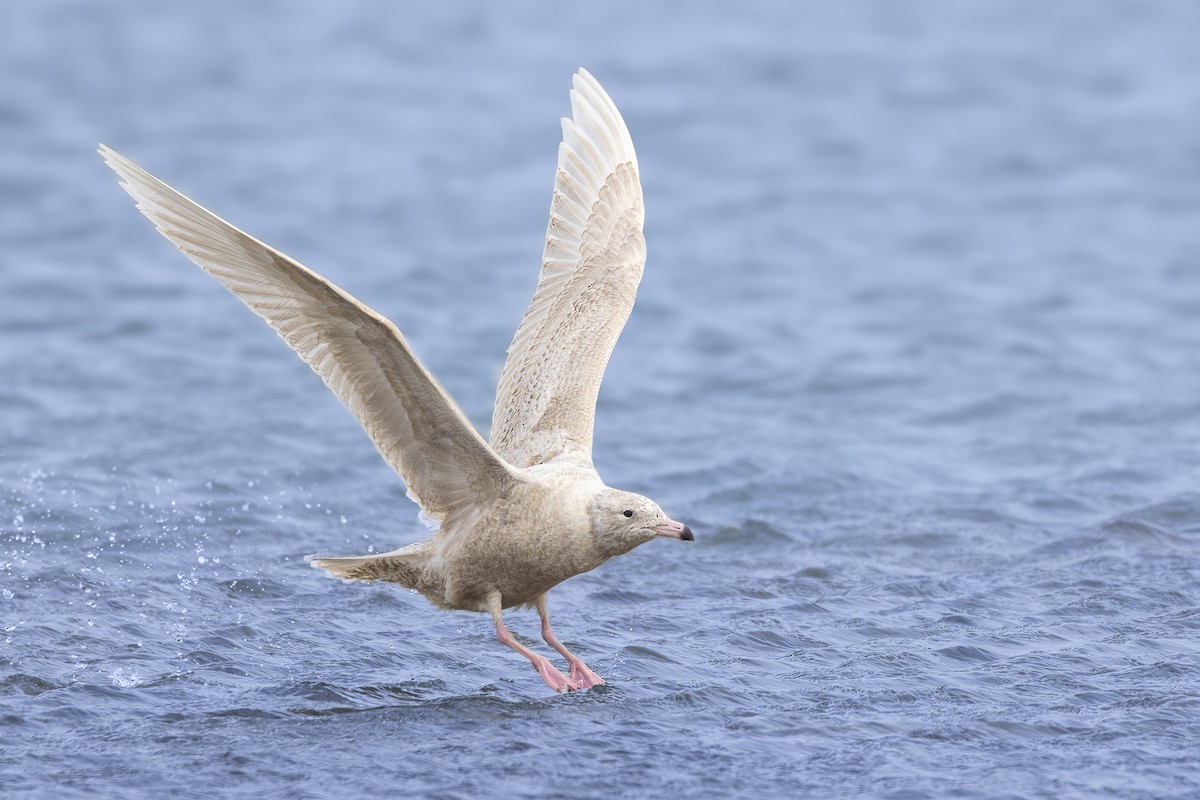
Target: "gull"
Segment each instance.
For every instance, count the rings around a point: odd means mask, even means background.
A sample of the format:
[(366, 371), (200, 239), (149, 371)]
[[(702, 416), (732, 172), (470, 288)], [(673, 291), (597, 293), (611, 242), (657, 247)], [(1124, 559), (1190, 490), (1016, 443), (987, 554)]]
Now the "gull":
[[(596, 397), (612, 349), (633, 307), (645, 260), (643, 199), (636, 156), (628, 129), (609, 95), (585, 69), (572, 76), (571, 117), (563, 120), (549, 222), (537, 289), (509, 347), (497, 392), (489, 444), (410, 349), (396, 325), (313, 271), (212, 214), (103, 144), (98, 150), (138, 206), (164, 236), (264, 320), (308, 364), (360, 422), (388, 464), (398, 473), (424, 516), (438, 527), (431, 537), (384, 554), (343, 557), (309, 556), (310, 565), (344, 579), (393, 582), (417, 591), (441, 608), (490, 613), (500, 642), (526, 657), (549, 687), (558, 692), (585, 689), (605, 683), (557, 638), (550, 624), (547, 595), (559, 583), (658, 537), (693, 541), (693, 532), (646, 497), (607, 487), (592, 464), (592, 442)], [(570, 665), (567, 676), (507, 630), (501, 612), (514, 607), (534, 608), (540, 617), (542, 638)]]

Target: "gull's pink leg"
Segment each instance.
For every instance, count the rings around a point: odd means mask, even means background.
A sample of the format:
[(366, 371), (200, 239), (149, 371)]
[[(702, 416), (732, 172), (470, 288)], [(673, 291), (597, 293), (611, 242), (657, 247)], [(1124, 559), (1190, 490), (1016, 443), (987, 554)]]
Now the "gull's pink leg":
[(529, 659), (531, 663), (548, 686), (555, 691), (561, 693), (581, 688), (576, 682), (566, 677), (551, 664), (548, 660), (521, 644), (507, 629), (503, 623), (501, 612), (501, 595), (496, 591), (489, 599), (489, 605), (496, 627), (498, 638), (504, 644)]
[(547, 597), (544, 593), (536, 602), (536, 607), (541, 620), (541, 627), (543, 639), (567, 659), (570, 666), (570, 681), (576, 684), (577, 688), (588, 688), (606, 683), (603, 679), (588, 668), (585, 663), (564, 646), (557, 638), (552, 630), (549, 619)]

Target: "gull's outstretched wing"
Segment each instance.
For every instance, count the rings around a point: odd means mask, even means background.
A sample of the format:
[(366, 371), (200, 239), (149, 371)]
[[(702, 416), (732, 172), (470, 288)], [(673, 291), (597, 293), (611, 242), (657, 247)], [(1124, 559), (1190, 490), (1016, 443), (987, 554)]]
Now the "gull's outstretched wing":
[(389, 321), (306, 267), (223, 221), (104, 145), (98, 149), (140, 209), (182, 252), (263, 318), (314, 370), (362, 424), (387, 462), (398, 472), (425, 513), (441, 521), (495, 499), (519, 478), (509, 464), (497, 456), (411, 351), (397, 328)]
[(500, 379), (491, 434), (492, 447), (511, 463), (521, 468), (558, 459), (590, 466), (595, 403), (603, 374), (616, 341), (632, 309), (645, 260), (642, 193), (632, 139), (615, 105), (591, 74), (582, 69), (574, 76), (571, 96), (572, 118), (562, 120), (563, 132), (541, 272), (534, 298), (514, 336)]

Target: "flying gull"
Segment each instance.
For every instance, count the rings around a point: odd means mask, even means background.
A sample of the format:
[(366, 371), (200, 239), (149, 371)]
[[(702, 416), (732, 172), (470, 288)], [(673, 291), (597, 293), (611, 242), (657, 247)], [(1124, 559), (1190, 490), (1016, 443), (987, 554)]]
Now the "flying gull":
[[(643, 201), (636, 156), (627, 127), (609, 96), (589, 73), (582, 69), (573, 77), (572, 118), (565, 118), (538, 289), (510, 345), (497, 392), (490, 443), (485, 441), (421, 362), (392, 323), (316, 273), (215, 216), (109, 148), (98, 149), (140, 209), (171, 242), (267, 322), (325, 382), (355, 416), (437, 530), (430, 538), (385, 554), (344, 557), (310, 557), (311, 565), (345, 579), (389, 581), (417, 590), (439, 607), (491, 613), (500, 641), (527, 658), (554, 691), (585, 689), (605, 682), (559, 641), (550, 625), (546, 595), (555, 585), (657, 537), (693, 541), (693, 533), (647, 497), (606, 487), (596, 471), (591, 456), (595, 402), (606, 364), (634, 303), (645, 260)], [(542, 638), (569, 662), (568, 676), (515, 638), (503, 624), (502, 609), (531, 606), (540, 614)]]

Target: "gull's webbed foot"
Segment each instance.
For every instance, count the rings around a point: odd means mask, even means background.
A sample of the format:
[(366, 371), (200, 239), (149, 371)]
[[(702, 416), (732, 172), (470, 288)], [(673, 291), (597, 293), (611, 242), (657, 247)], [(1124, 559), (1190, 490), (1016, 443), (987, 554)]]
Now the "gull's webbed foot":
[(577, 659), (571, 662), (570, 679), (579, 689), (587, 689), (599, 685), (605, 684), (604, 679), (597, 675), (591, 670), (581, 661)]
[(587, 687), (580, 685), (573, 668), (570, 678), (566, 677), (546, 659), (542, 658), (534, 663), (534, 667), (545, 682), (554, 692), (563, 693)]

